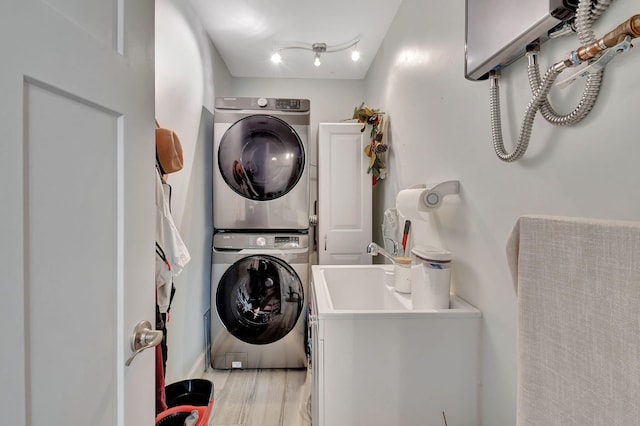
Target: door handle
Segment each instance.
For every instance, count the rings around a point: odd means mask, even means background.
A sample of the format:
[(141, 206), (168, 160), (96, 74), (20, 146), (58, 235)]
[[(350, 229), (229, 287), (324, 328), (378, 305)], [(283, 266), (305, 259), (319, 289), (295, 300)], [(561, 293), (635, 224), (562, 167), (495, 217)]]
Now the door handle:
[(143, 351), (143, 350), (157, 346), (162, 341), (163, 333), (161, 330), (153, 330), (150, 322), (145, 320), (138, 323), (134, 329), (131, 341), (131, 349), (134, 351), (126, 362), (125, 365), (129, 367), (136, 355)]

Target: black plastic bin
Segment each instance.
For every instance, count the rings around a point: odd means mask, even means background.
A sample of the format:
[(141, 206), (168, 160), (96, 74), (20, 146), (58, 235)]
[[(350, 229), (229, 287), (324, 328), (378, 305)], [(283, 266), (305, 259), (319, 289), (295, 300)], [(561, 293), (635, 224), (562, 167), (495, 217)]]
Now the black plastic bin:
[(207, 406), (213, 399), (213, 384), (211, 381), (203, 379), (190, 379), (170, 384), (165, 387), (166, 401), (168, 408), (184, 405)]
[(166, 401), (168, 409), (159, 414), (156, 418), (156, 426), (183, 426), (185, 420), (194, 409), (199, 412), (198, 426), (207, 425), (213, 408), (214, 400), (214, 387), (211, 381), (203, 379), (190, 379), (170, 384), (165, 387)]

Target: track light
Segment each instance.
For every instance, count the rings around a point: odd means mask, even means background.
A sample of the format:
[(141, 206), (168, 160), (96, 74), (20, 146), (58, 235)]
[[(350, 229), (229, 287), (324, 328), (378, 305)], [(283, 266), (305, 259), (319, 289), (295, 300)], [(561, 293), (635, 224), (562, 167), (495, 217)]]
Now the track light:
[(324, 53), (331, 53), (343, 51), (353, 47), (351, 54), (352, 61), (358, 61), (360, 57), (360, 53), (356, 47), (360, 40), (356, 38), (356, 40), (340, 45), (330, 47), (325, 43), (314, 43), (310, 45), (302, 44), (298, 46), (287, 46), (279, 48), (271, 57), (271, 61), (275, 64), (281, 63), (282, 59), (280, 52), (284, 50), (293, 49), (307, 50), (314, 53), (314, 58), (313, 62), (314, 66), (319, 67), (321, 64), (320, 55)]
[(320, 57), (320, 53), (323, 53), (327, 51), (327, 47), (326, 43), (314, 43), (312, 46), (312, 51), (315, 53), (313, 62), (314, 66), (319, 67), (321, 64)]
[(351, 53), (351, 57), (352, 61), (356, 62), (357, 61), (360, 59), (360, 53), (358, 49), (357, 48), (357, 43), (356, 43)]

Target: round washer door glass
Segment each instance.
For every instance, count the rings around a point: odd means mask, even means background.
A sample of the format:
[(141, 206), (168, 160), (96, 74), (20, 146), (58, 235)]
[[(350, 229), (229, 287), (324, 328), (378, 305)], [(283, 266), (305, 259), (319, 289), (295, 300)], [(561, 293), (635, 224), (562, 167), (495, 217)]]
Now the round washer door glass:
[(252, 115), (237, 121), (222, 136), (218, 150), (218, 166), (223, 178), (229, 187), (242, 196), (251, 200), (266, 201), (276, 199), (288, 193), (297, 183), (303, 174), (305, 159), (304, 147), (298, 135), (292, 127), (282, 120), (268, 115)]
[(219, 316), (226, 329), (234, 336), (244, 342), (252, 344), (267, 344), (275, 342), (287, 335), (294, 327), (303, 309), (304, 296), (301, 280), (291, 266), (282, 260), (268, 255), (252, 255), (238, 261), (228, 268), (219, 282), (216, 295), (216, 305)]

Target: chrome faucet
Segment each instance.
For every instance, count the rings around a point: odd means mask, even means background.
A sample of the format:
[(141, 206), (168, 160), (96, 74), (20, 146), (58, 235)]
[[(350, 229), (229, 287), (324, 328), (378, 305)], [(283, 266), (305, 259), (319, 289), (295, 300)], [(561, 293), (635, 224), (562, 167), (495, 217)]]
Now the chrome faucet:
[(366, 253), (372, 256), (375, 256), (379, 254), (383, 255), (386, 258), (391, 261), (392, 264), (395, 264), (395, 261), (393, 257), (385, 250), (377, 244), (374, 242), (370, 242), (372, 243), (369, 243), (366, 249)]

